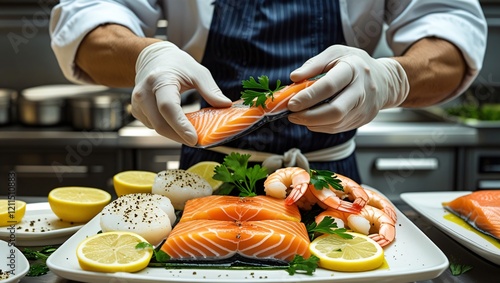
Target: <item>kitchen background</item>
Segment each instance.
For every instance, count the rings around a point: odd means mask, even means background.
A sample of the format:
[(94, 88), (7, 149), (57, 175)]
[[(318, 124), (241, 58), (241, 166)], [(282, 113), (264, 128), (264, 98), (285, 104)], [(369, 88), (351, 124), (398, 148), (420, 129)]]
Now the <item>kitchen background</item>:
[[(0, 0), (0, 113), (0, 195), (7, 192), (7, 172), (14, 170), (17, 175), (17, 195), (45, 195), (55, 187), (72, 185), (100, 187), (112, 192), (111, 179), (117, 172), (130, 169), (148, 170), (157, 172), (169, 168), (176, 168), (179, 155), (179, 145), (159, 136), (130, 117), (128, 107), (130, 90), (84, 89), (83, 93), (93, 92), (92, 96), (73, 95), (71, 99), (58, 99), (39, 101), (21, 98), (28, 88), (38, 87), (30, 93), (42, 93), (53, 96), (58, 93), (83, 91), (72, 89), (40, 89), (39, 86), (69, 84), (60, 71), (51, 49), (48, 28), (50, 10), (58, 1), (42, 0)], [(500, 131), (495, 121), (472, 125), (454, 121), (440, 112), (442, 108), (426, 110), (404, 110), (384, 111), (371, 123), (361, 128), (357, 138), (357, 158), (364, 182), (382, 191), (397, 203), (401, 192), (420, 191), (467, 190), (500, 188)], [(459, 101), (466, 99), (482, 103), (499, 102), (497, 89), (500, 85), (500, 72), (498, 68), (500, 43), (500, 1), (481, 1), (488, 23), (488, 47), (483, 70), (471, 88)], [(185, 96), (186, 108), (197, 108), (195, 96)], [(388, 51), (382, 42), (375, 56), (389, 55)], [(163, 20), (159, 24), (161, 29), (166, 26)]]

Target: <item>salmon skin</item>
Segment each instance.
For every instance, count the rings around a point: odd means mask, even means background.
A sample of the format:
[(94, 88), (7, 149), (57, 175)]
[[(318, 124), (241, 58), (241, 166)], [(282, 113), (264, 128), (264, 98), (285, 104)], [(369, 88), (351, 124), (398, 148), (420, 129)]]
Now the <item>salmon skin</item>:
[(284, 220), (300, 222), (301, 218), (300, 211), (296, 205), (286, 205), (284, 199), (279, 199), (266, 196), (243, 197), (231, 196), (213, 195), (207, 197), (191, 199), (186, 202), (180, 222), (204, 219), (216, 220), (237, 221), (275, 220)]
[(288, 116), (290, 112), (287, 108), (288, 101), (297, 93), (301, 90), (311, 85), (325, 74), (297, 83), (293, 83), (273, 93), (273, 98), (268, 98), (265, 103), (266, 107), (244, 105), (241, 99), (233, 102), (230, 107), (224, 108), (207, 107), (194, 112), (186, 113), (188, 119), (196, 129), (198, 136), (198, 141), (196, 147), (203, 148), (207, 148), (220, 145), (236, 139), (251, 132), (272, 121)]
[(457, 198), (449, 202), (442, 203), (447, 210), (461, 218), (478, 230), (499, 240), (500, 240), (500, 190), (480, 190)]
[(217, 260), (229, 258), (235, 255), (239, 255), (249, 258), (270, 259), (290, 261), (298, 254), (306, 258), (310, 256), (309, 247), (310, 241), (305, 226), (302, 222), (279, 220), (241, 221), (207, 220), (180, 221), (174, 228), (160, 249), (165, 252), (174, 260)]

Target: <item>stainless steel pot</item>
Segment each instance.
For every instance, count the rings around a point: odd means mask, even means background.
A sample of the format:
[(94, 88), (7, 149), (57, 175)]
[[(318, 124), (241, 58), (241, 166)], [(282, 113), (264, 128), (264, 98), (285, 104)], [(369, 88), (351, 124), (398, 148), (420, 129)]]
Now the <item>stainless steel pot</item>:
[(83, 95), (69, 99), (70, 120), (73, 127), (78, 130), (92, 130), (113, 131), (117, 130), (126, 124), (131, 121), (131, 114), (129, 108), (130, 102), (130, 94), (117, 92), (109, 91), (91, 95)]
[(15, 115), (15, 111), (12, 109), (15, 109), (15, 105), (17, 96), (17, 92), (15, 90), (9, 89), (0, 89), (0, 125), (5, 125), (11, 123), (16, 119), (14, 119)]
[(45, 85), (26, 89), (21, 92), (18, 103), (18, 111), (19, 121), (23, 124), (31, 126), (52, 126), (64, 124), (68, 122), (66, 118), (66, 112), (67, 98), (79, 95), (96, 93), (104, 90), (108, 88), (103, 86), (71, 85)]
[(18, 111), (19, 121), (23, 124), (31, 126), (53, 126), (61, 124), (65, 122), (64, 117), (64, 107), (65, 103), (64, 99), (31, 100), (28, 99), (20, 95), (18, 103)]

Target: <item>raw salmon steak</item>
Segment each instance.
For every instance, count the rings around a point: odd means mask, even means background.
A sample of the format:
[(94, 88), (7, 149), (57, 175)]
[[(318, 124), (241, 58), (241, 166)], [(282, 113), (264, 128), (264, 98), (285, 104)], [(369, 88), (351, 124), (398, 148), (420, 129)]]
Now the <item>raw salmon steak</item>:
[(286, 205), (284, 199), (279, 199), (267, 196), (242, 197), (232, 196), (213, 195), (207, 197), (191, 199), (187, 201), (180, 222), (203, 219), (235, 221), (277, 220), (300, 221), (301, 219), (300, 211), (296, 205)]
[(174, 228), (160, 249), (165, 252), (173, 259), (180, 260), (218, 260), (228, 258), (237, 254), (248, 258), (271, 259), (291, 261), (295, 255), (301, 255), (306, 258), (310, 256), (309, 249), (310, 241), (305, 226), (302, 222), (279, 220), (242, 221), (202, 220), (193, 220), (178, 223)]
[(480, 190), (457, 198), (449, 202), (443, 203), (443, 206), (449, 211), (463, 219), (478, 230), (499, 240), (500, 240), (500, 190)]
[(273, 97), (268, 98), (265, 103), (266, 107), (244, 105), (242, 100), (234, 101), (231, 107), (223, 108), (207, 107), (194, 112), (186, 113), (187, 117), (197, 131), (198, 137), (197, 147), (204, 148), (214, 146), (231, 141), (260, 127), (264, 124), (286, 116), (290, 113), (287, 108), (288, 101), (297, 93), (301, 90), (313, 84), (320, 76), (300, 82), (291, 84), (273, 93)]

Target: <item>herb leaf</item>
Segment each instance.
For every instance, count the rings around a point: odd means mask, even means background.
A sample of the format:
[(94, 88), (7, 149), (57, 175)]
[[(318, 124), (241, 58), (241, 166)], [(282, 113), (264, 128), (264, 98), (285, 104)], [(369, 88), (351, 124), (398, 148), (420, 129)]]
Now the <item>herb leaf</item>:
[(35, 277), (44, 275), (48, 273), (49, 269), (45, 263), (34, 263), (36, 264), (31, 264), (27, 274), (26, 275), (26, 276), (31, 277)]
[(276, 87), (273, 91), (269, 86), (269, 78), (264, 75), (258, 77), (258, 83), (252, 76), (247, 80), (243, 80), (242, 83), (244, 89), (241, 93), (242, 95), (241, 97), (245, 103), (242, 104), (246, 105), (258, 107), (259, 106), (266, 108), (265, 102), (269, 98), (274, 99), (273, 93), (281, 89), (285, 86), (280, 86), (282, 82), (278, 79), (276, 83)]
[(472, 269), (473, 268), (472, 266), (455, 263), (451, 263), (449, 267), (451, 272), (453, 276), (458, 276)]
[(29, 248), (25, 248), (22, 252), (28, 260), (33, 261), (35, 263), (30, 263), (30, 267), (28, 272), (25, 276), (34, 277), (44, 275), (49, 271), (49, 269), (46, 264), (47, 259), (57, 248), (53, 246), (47, 246), (38, 251)]
[(216, 166), (214, 170), (215, 172), (213, 178), (233, 185), (240, 190), (239, 196), (245, 197), (248, 196), (257, 196), (255, 186), (257, 181), (267, 177), (267, 170), (259, 165), (255, 165), (249, 169), (248, 166), (249, 154), (241, 154), (233, 152), (224, 158), (224, 162), (220, 165)]
[[(295, 257), (289, 262), (289, 266), (287, 270), (290, 275), (294, 275), (296, 273), (303, 273), (307, 275), (312, 275), (313, 273), (316, 269), (318, 265), (319, 258), (313, 255), (311, 255), (308, 259), (304, 259), (303, 257), (299, 255), (295, 255)], [(301, 272), (298, 271), (303, 271)]]
[(154, 259), (155, 262), (164, 263), (170, 260), (170, 256), (166, 253), (163, 251), (159, 249), (155, 249), (154, 246), (149, 243), (145, 242), (140, 242), (134, 247), (137, 249), (152, 249), (153, 251), (153, 257), (151, 261)]
[(232, 183), (224, 183), (212, 194), (217, 195), (229, 195), (235, 187)]
[(344, 191), (343, 187), (339, 178), (337, 178), (336, 174), (330, 171), (326, 170), (315, 170), (311, 169), (310, 172), (311, 179), (311, 183), (315, 188), (316, 189), (320, 190), (324, 188), (328, 188), (330, 186), (335, 189), (337, 190)]
[(345, 239), (351, 239), (354, 237), (353, 236), (347, 233), (347, 229), (343, 228), (338, 228), (337, 224), (333, 218), (329, 216), (327, 216), (322, 219), (322, 221), (318, 224), (314, 221), (307, 225), (306, 226), (311, 241), (314, 239), (315, 233), (330, 234), (335, 234)]

